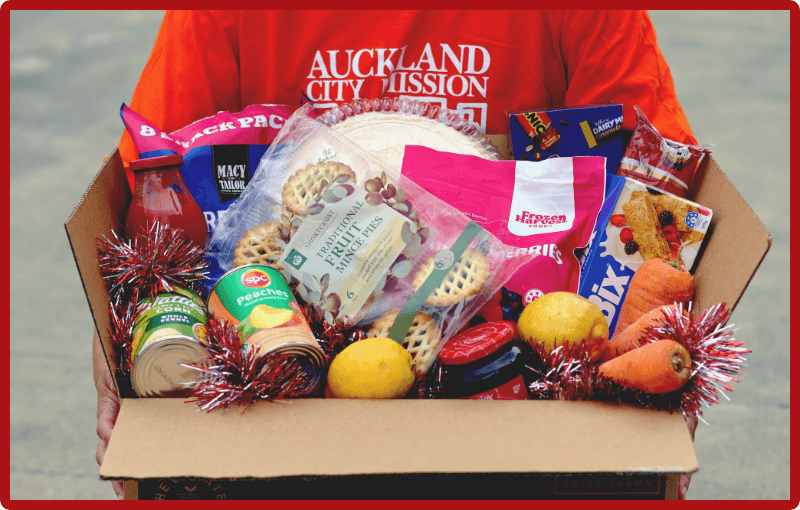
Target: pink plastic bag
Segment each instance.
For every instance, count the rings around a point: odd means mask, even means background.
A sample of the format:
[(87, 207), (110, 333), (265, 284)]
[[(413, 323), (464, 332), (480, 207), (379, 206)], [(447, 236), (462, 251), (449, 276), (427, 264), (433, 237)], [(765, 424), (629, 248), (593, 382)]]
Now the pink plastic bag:
[(519, 253), (534, 253), (535, 258), (520, 268), (506, 284), (506, 288), (522, 296), (524, 305), (547, 293), (558, 291), (578, 292), (580, 265), (574, 251), (587, 245), (603, 201), (605, 181), (605, 157), (552, 158), (544, 161), (489, 161), (481, 158), (436, 151), (421, 146), (406, 146), (401, 172), (432, 194), (452, 205), (507, 245), (517, 247)]

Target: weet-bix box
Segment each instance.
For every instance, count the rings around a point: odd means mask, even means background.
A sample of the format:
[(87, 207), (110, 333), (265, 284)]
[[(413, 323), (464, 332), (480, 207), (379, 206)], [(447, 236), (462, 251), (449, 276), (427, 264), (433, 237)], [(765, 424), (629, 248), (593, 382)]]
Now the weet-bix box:
[(606, 175), (606, 198), (599, 214), (590, 243), (581, 260), (581, 273), (578, 294), (590, 300), (602, 310), (607, 319), (612, 335), (616, 327), (618, 312), (625, 298), (631, 278), (645, 260), (656, 257), (667, 259), (679, 259), (685, 269), (692, 273), (697, 265), (705, 243), (712, 216), (712, 211), (693, 202), (645, 185), (635, 180), (614, 175)]
[(581, 271), (579, 289), (582, 286), (586, 278), (588, 265), (591, 257), (595, 252), (593, 248), (595, 241), (599, 242), (615, 207), (617, 199), (625, 183), (625, 178), (611, 173), (606, 173), (605, 178), (605, 192), (603, 204), (599, 213), (588, 245), (584, 248), (579, 257), (580, 269)]
[(515, 160), (525, 160), (538, 161), (554, 157), (599, 156), (606, 158), (606, 172), (616, 173), (624, 151), (622, 124), (622, 104), (606, 104), (585, 106), (510, 112), (506, 111), (509, 144)]

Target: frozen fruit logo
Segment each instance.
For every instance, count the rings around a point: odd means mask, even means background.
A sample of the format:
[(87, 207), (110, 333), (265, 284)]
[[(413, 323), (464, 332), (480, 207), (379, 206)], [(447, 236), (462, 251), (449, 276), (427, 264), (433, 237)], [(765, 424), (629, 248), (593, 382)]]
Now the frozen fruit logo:
[(545, 294), (541, 290), (537, 289), (531, 289), (525, 294), (524, 299), (524, 303), (525, 305), (529, 304), (540, 297), (541, 297)]
[(270, 285), (271, 280), (268, 274), (264, 270), (256, 269), (250, 269), (243, 274), (241, 278), (242, 283), (247, 287), (256, 288), (266, 287)]
[(566, 223), (567, 221), (566, 215), (545, 215), (535, 214), (528, 211), (522, 211), (522, 214), (517, 214), (515, 218), (516, 222), (528, 225), (532, 228), (543, 228), (550, 225), (561, 224)]

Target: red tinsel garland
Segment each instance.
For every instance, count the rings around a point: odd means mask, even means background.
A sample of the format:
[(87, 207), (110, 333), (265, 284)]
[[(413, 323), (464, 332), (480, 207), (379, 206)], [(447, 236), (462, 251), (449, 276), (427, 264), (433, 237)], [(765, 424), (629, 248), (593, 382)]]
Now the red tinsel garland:
[(728, 399), (724, 392), (733, 390), (732, 383), (739, 381), (735, 378), (746, 361), (750, 350), (744, 348), (742, 341), (736, 341), (733, 336), (733, 325), (726, 325), (731, 313), (725, 308), (725, 303), (720, 303), (710, 308), (695, 319), (691, 309), (685, 314), (681, 304), (665, 309), (664, 320), (661, 325), (649, 328), (646, 341), (652, 342), (669, 337), (684, 346), (690, 354), (693, 366), (691, 378), (681, 391), (680, 410), (687, 416), (692, 414), (699, 417), (702, 413), (701, 407), (708, 407), (719, 402), (718, 393)]
[(235, 326), (226, 321), (209, 318), (206, 327), (206, 347), (210, 357), (195, 364), (184, 364), (184, 366), (200, 371), (201, 375), (199, 379), (193, 386), (193, 392), (190, 400), (206, 411), (229, 408), (236, 405), (246, 406), (261, 400), (271, 401), (286, 397), (306, 396), (312, 389), (312, 384), (306, 373), (305, 369), (293, 355), (275, 354), (260, 355), (259, 347), (254, 348), (242, 342), (241, 335)]
[(726, 325), (730, 315), (723, 302), (712, 307), (695, 319), (691, 311), (685, 313), (681, 304), (665, 308), (663, 320), (657, 325), (648, 328), (644, 342), (654, 342), (665, 338), (674, 340), (684, 346), (691, 356), (693, 367), (691, 378), (680, 390), (664, 394), (648, 394), (639, 390), (630, 388), (598, 375), (598, 366), (592, 365), (585, 351), (580, 346), (571, 350), (559, 348), (550, 353), (545, 352), (540, 348), (535, 350), (540, 362), (540, 367), (527, 367), (536, 379), (529, 384), (529, 393), (535, 397), (547, 399), (584, 400), (592, 399), (623, 402), (650, 408), (672, 411), (678, 410), (688, 418), (697, 417), (701, 419), (702, 409), (718, 402), (717, 394), (733, 390), (732, 384), (751, 351), (744, 348), (742, 342), (733, 339), (732, 325)]
[(571, 400), (589, 400), (593, 395), (594, 391), (593, 384), (595, 378), (596, 368), (592, 365), (591, 354), (584, 343), (569, 347), (562, 345), (549, 352), (540, 344), (533, 345), (534, 355), (539, 362), (527, 367), (535, 380), (528, 385), (529, 393), (538, 398), (552, 400), (556, 399)]
[[(112, 231), (111, 236), (97, 239), (99, 267), (110, 296), (109, 311), (111, 322), (109, 334), (114, 350), (117, 365), (116, 374), (118, 382), (129, 384), (131, 364), (131, 332), (137, 317), (146, 308), (141, 301), (146, 298), (154, 298), (160, 290), (172, 291), (175, 286), (198, 292), (205, 277), (208, 264), (204, 259), (205, 249), (184, 236), (182, 230), (163, 225), (156, 221), (148, 226), (146, 233), (129, 240)], [(131, 388), (119, 388), (122, 393), (131, 393)]]
[(313, 305), (306, 305), (303, 309), (304, 314), (313, 334), (321, 348), (329, 363), (346, 347), (356, 341), (366, 338), (366, 333), (364, 330), (348, 324), (344, 321), (338, 320), (332, 325), (325, 322), (324, 317), (318, 308)]
[(109, 292), (113, 299), (119, 302), (138, 301), (147, 297), (154, 297), (161, 289), (171, 292), (174, 287), (180, 287), (197, 292), (205, 280), (208, 263), (204, 258), (205, 252), (204, 248), (185, 236), (181, 229), (174, 229), (157, 221), (149, 224), (145, 233), (137, 235), (131, 240), (121, 237), (113, 230), (111, 239), (105, 236), (97, 241), (99, 253), (99, 266)]

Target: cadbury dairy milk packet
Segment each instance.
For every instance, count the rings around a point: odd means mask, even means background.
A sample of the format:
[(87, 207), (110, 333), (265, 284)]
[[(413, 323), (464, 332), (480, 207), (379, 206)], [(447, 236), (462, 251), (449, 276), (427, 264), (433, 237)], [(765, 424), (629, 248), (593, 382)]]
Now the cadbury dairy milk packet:
[(623, 154), (622, 104), (604, 104), (522, 111), (506, 111), (506, 119), (508, 130), (508, 141), (515, 160), (539, 161), (555, 157), (598, 156), (606, 158), (606, 172), (615, 173)]
[(555, 158), (539, 162), (525, 161), (489, 161), (481, 158), (436, 151), (420, 146), (406, 146), (401, 173), (436, 196), (455, 207), (506, 244), (517, 248), (517, 252), (536, 255), (533, 259), (519, 268), (504, 287), (522, 296), (524, 306), (546, 293), (558, 291), (577, 292), (580, 278), (580, 265), (574, 250), (585, 247), (589, 242), (596, 219), (603, 203), (606, 174), (604, 157)]
[[(181, 169), (181, 175), (189, 191), (203, 211), (207, 222), (210, 237), (229, 206), (239, 197), (254, 175), (262, 157), (288, 117), (298, 108), (285, 105), (251, 105), (238, 113), (220, 112), (213, 116), (202, 119), (169, 134), (162, 131), (152, 123), (123, 104), (119, 113), (138, 150), (142, 159), (172, 154), (182, 154), (184, 159)], [(206, 257), (209, 261), (208, 290), (224, 273), (214, 257)], [(133, 186), (132, 174), (129, 170), (128, 178)]]

